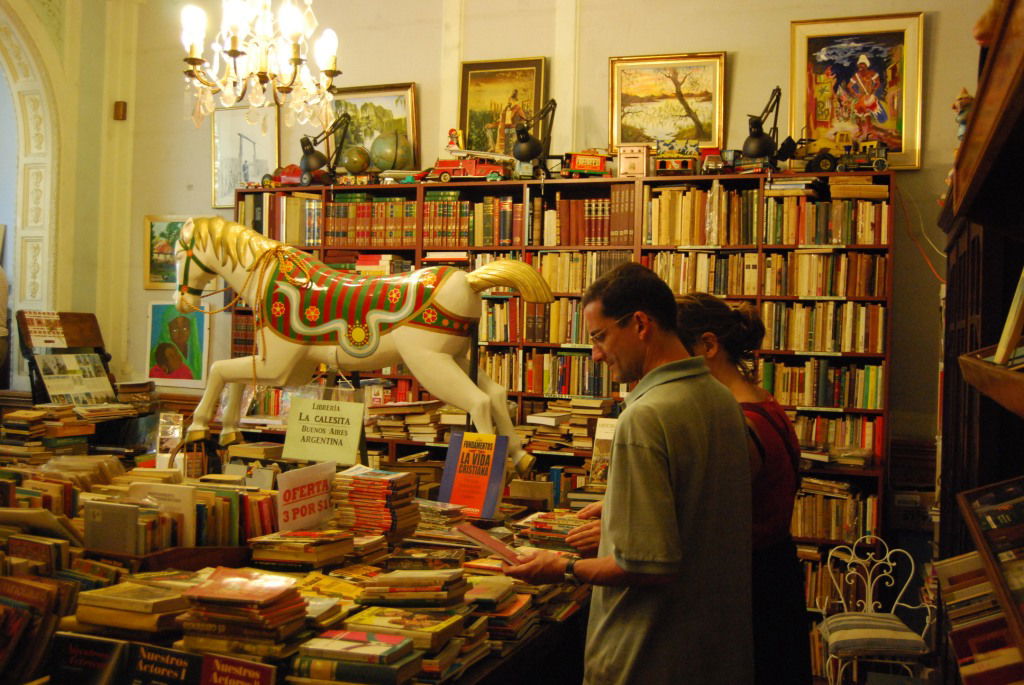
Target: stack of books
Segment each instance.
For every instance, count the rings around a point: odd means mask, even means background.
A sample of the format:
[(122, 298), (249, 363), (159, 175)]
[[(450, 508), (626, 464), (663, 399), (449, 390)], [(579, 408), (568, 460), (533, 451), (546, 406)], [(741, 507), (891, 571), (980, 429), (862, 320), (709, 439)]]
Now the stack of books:
[(129, 404), (140, 414), (147, 414), (153, 412), (154, 406), (155, 382), (150, 380), (131, 381), (115, 383), (116, 398), (119, 403)]
[(488, 633), (496, 651), (504, 656), (539, 628), (540, 620), (539, 612), (533, 605), (533, 596), (527, 593), (515, 592), (510, 599), (497, 603), (491, 609), (485, 609), (478, 604), (473, 616), (486, 616), (488, 620)]
[(526, 423), (535, 427), (527, 447), (529, 451), (551, 452), (566, 451), (572, 448), (572, 439), (569, 428), (569, 423), (572, 416), (571, 408), (568, 400), (558, 400), (548, 404), (546, 411), (530, 413), (526, 417)]
[(519, 544), (545, 549), (572, 552), (576, 550), (564, 541), (571, 530), (589, 521), (578, 518), (572, 511), (565, 509), (556, 509), (550, 512), (536, 512), (514, 523), (513, 527), (517, 530), (516, 539)]
[(362, 582), (363, 591), (356, 599), (361, 604), (371, 606), (457, 608), (465, 604), (464, 598), (469, 586), (464, 578), (463, 568), (453, 568), (422, 570), (398, 570), (381, 574)]
[(233, 655), (259, 659), (281, 659), (291, 657), (309, 634), (305, 630), (307, 602), (295, 588), (295, 580), (281, 575), (264, 574), (254, 570), (217, 567), (205, 581), (183, 592), (190, 603), (189, 610), (179, 619), (185, 634), (183, 640), (174, 646), (196, 652)]
[(83, 455), (88, 453), (88, 436), (95, 434), (95, 424), (77, 418), (72, 404), (49, 403), (36, 405), (36, 409), (46, 411), (47, 415), (44, 422), (45, 432), (42, 441), (45, 447), (54, 455)]
[(188, 601), (182, 595), (180, 591), (151, 585), (126, 581), (115, 585), (79, 593), (74, 625), (61, 625), (69, 629), (76, 628), (83, 632), (95, 632), (95, 630), (81, 630), (84, 626), (101, 627), (115, 630), (106, 632), (112, 636), (119, 636), (122, 631), (139, 631), (152, 634), (174, 632), (179, 628), (176, 620), (188, 607)]
[(34, 409), (22, 409), (9, 412), (2, 417), (2, 437), (0, 437), (0, 456), (14, 457), (25, 460), (31, 463), (41, 463), (46, 461), (51, 455), (41, 440), (45, 434), (45, 424), (46, 412)]
[(406, 546), (396, 548), (387, 559), (386, 565), (389, 570), (420, 570), (443, 569), (461, 569), (466, 557), (466, 550), (462, 548), (446, 548)]
[(416, 478), (414, 474), (376, 470), (360, 465), (356, 465), (336, 474), (333, 483), (332, 498), (335, 508), (335, 525), (350, 529), (359, 534), (385, 534), (390, 542), (397, 542), (414, 532), (419, 521), (418, 506), (415, 501)]
[(3, 619), (3, 639), (0, 643), (0, 671), (6, 682), (19, 683), (32, 680), (46, 652), (58, 622), (58, 617), (61, 613), (60, 600), (61, 589), (53, 581), (24, 577), (0, 576), (0, 615)]
[(85, 406), (75, 406), (75, 413), (82, 419), (94, 422), (104, 421), (112, 419), (137, 416), (138, 414), (135, 409), (131, 404), (121, 403), (102, 403)]
[(252, 550), (253, 565), (259, 568), (281, 571), (309, 571), (342, 564), (353, 549), (353, 534), (347, 530), (297, 530), (295, 531), (281, 531), (249, 539), (249, 544)]
[(351, 564), (372, 564), (386, 557), (387, 555), (387, 540), (386, 536), (378, 534), (372, 534), (370, 535), (358, 535), (353, 538), (353, 549), (346, 559), (346, 563)]
[(436, 411), (422, 412), (424, 413), (406, 414), (404, 417), (405, 429), (408, 434), (408, 439), (417, 442), (430, 443), (437, 442), (441, 436), (440, 414)]
[(424, 652), (413, 649), (413, 641), (406, 637), (380, 632), (332, 630), (302, 644), (292, 663), (292, 675), (287, 677), (287, 681), (299, 685), (316, 685), (320, 683), (349, 682), (384, 683), (399, 685), (409, 682), (421, 670)]

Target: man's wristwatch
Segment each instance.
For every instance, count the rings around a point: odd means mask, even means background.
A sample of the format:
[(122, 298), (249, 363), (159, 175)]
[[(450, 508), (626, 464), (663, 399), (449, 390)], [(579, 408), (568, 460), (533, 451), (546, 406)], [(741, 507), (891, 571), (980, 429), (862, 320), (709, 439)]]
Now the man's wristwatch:
[(582, 583), (581, 579), (575, 574), (574, 567), (579, 558), (573, 557), (568, 562), (564, 570), (564, 581), (577, 585)]

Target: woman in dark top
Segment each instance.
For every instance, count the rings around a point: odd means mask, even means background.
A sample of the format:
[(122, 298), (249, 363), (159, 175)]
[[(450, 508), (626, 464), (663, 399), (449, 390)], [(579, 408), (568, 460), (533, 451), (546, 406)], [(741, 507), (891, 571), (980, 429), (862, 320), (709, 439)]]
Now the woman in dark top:
[(753, 352), (760, 348), (766, 330), (755, 307), (746, 303), (733, 307), (717, 297), (702, 292), (678, 297), (678, 333), (690, 353), (703, 355), (713, 376), (730, 390), (743, 409), (749, 429), (751, 448), (753, 510), (753, 538), (752, 593), (756, 684), (802, 685), (811, 683), (808, 624), (802, 571), (790, 533), (790, 526), (798, 480), (799, 445), (789, 417), (771, 395), (757, 384), (753, 368)]

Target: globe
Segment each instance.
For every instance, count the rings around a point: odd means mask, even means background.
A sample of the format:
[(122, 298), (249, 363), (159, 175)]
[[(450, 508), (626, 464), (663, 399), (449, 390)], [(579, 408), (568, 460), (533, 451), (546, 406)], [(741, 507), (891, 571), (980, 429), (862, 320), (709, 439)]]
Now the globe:
[(382, 171), (411, 168), (413, 160), (411, 143), (406, 135), (401, 133), (392, 131), (380, 134), (374, 141), (370, 150), (370, 159), (374, 166)]
[(364, 147), (358, 146), (352, 146), (342, 150), (341, 162), (342, 166), (351, 174), (358, 174), (363, 172), (369, 167), (370, 161), (370, 155)]

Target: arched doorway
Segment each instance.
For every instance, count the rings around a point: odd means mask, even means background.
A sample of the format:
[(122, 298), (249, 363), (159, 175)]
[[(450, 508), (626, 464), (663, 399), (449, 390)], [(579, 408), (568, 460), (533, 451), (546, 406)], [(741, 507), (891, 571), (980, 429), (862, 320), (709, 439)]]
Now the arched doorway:
[[(8, 136), (13, 133), (17, 160), (14, 176), (15, 186), (13, 220), (7, 231), (5, 257), (11, 289), (9, 308), (12, 313), (18, 310), (54, 310), (54, 272), (55, 258), (54, 239), (57, 220), (58, 142), (58, 119), (54, 104), (53, 90), (34, 43), (25, 27), (25, 21), (36, 21), (29, 10), (19, 9), (14, 2), (0, 1), (0, 68), (13, 105), (13, 131), (3, 133)], [(28, 389), (28, 382), (17, 346), (11, 342), (11, 388)], [(16, 340), (16, 326), (11, 326), (12, 341)]]

